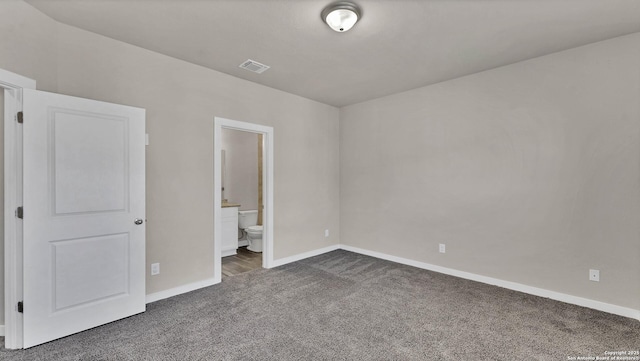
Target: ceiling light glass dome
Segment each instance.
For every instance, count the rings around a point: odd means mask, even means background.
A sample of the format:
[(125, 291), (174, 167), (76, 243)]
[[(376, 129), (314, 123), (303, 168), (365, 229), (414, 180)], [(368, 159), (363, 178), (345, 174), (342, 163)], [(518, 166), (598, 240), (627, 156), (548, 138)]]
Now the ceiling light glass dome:
[(350, 2), (338, 2), (330, 5), (322, 11), (322, 18), (330, 28), (337, 32), (345, 32), (352, 28), (359, 19), (361, 13), (359, 8), (354, 4)]

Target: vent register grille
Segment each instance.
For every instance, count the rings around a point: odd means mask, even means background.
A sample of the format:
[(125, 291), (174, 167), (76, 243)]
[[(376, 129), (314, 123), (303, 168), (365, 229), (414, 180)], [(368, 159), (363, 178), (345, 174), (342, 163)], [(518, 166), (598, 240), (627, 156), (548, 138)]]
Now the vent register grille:
[(265, 71), (270, 68), (270, 67), (261, 63), (248, 59), (248, 60), (242, 63), (239, 67), (259, 74), (264, 72)]

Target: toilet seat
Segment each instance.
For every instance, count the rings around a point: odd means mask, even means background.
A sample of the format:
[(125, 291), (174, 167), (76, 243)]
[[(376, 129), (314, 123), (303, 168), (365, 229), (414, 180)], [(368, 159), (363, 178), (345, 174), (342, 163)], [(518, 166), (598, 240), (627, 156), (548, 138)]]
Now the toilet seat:
[(245, 229), (248, 232), (253, 232), (257, 233), (258, 232), (262, 232), (263, 230), (263, 226), (261, 225), (257, 225), (255, 226), (251, 226)]

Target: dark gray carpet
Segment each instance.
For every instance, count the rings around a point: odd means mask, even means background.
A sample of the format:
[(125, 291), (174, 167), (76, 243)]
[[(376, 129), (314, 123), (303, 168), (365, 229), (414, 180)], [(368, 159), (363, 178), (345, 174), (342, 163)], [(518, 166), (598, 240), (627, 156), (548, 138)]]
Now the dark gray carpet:
[(150, 304), (146, 313), (122, 320), (27, 350), (15, 351), (0, 351), (0, 360), (457, 360), (567, 360), (569, 356), (600, 356), (606, 351), (636, 350), (640, 349), (640, 322), (596, 311), (343, 251), (336, 251), (271, 270), (258, 270), (225, 279), (221, 284)]

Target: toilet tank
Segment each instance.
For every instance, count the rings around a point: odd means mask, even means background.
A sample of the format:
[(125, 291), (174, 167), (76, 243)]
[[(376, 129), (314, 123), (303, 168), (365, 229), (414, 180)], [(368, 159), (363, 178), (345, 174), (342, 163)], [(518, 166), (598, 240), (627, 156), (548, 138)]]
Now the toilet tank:
[(251, 226), (255, 226), (257, 223), (258, 211), (256, 210), (246, 210), (242, 211), (238, 211), (238, 227), (242, 229), (244, 229)]

